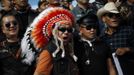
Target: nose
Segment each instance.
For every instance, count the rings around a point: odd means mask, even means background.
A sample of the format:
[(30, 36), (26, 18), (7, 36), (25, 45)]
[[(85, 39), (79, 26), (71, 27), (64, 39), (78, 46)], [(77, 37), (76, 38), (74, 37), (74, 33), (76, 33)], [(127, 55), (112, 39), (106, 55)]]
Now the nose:
[(15, 24), (11, 23), (10, 27), (14, 27), (14, 25)]
[(96, 29), (92, 28), (91, 27), (90, 31), (94, 31)]
[(68, 30), (67, 30), (63, 33), (68, 33)]
[(112, 18), (115, 18), (113, 19), (117, 18), (116, 15), (113, 15)]
[(14, 23), (10, 23), (10, 27), (15, 27), (16, 25)]

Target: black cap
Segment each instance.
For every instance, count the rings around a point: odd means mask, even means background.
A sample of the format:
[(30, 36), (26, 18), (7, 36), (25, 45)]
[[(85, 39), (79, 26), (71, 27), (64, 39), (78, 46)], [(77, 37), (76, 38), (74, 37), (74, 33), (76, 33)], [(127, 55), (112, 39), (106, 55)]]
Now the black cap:
[(83, 25), (87, 26), (92, 25), (97, 25), (98, 23), (98, 19), (96, 15), (92, 13), (88, 13), (90, 14), (87, 14), (83, 16), (78, 20), (77, 19), (77, 23), (80, 25), (78, 26)]

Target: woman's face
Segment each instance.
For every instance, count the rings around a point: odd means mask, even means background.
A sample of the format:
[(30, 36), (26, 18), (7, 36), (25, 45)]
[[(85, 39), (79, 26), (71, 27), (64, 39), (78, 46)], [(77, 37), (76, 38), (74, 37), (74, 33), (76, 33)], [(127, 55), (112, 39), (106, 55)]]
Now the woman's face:
[(17, 21), (14, 16), (5, 16), (4, 18), (3, 16), (2, 23), (2, 29), (3, 33), (7, 36), (5, 37), (17, 36), (19, 31), (19, 26)]
[(58, 38), (62, 40), (63, 40), (64, 43), (68, 43), (71, 39), (72, 38), (73, 28), (71, 25), (60, 25), (58, 28)]

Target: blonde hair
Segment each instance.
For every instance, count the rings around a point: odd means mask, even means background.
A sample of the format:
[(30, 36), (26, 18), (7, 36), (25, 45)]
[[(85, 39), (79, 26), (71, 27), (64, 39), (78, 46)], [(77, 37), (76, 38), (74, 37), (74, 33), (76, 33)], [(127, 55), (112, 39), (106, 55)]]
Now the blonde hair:
[[(54, 23), (56, 24), (52, 32), (55, 42), (55, 44), (57, 47), (57, 48), (52, 54), (53, 57), (56, 57), (57, 54), (61, 49), (62, 51), (61, 57), (64, 58), (66, 53), (64, 52), (68, 52), (70, 56), (72, 56), (75, 61), (77, 61), (77, 58), (74, 54), (74, 49), (73, 45), (74, 47), (73, 38), (71, 40), (66, 47), (67, 47), (68, 51), (66, 51), (64, 45), (63, 40), (62, 40), (59, 38), (58, 38), (57, 34), (58, 36), (58, 28), (60, 25), (60, 23)], [(58, 42), (59, 40), (60, 42), (61, 43)]]

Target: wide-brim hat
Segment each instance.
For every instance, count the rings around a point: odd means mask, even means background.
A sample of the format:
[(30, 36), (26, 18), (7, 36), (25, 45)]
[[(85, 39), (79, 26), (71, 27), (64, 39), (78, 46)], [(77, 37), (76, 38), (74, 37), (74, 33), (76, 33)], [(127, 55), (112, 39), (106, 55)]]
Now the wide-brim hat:
[(114, 2), (109, 2), (107, 3), (101, 8), (97, 11), (97, 14), (98, 18), (101, 18), (104, 14), (109, 13), (119, 13), (119, 12)]

